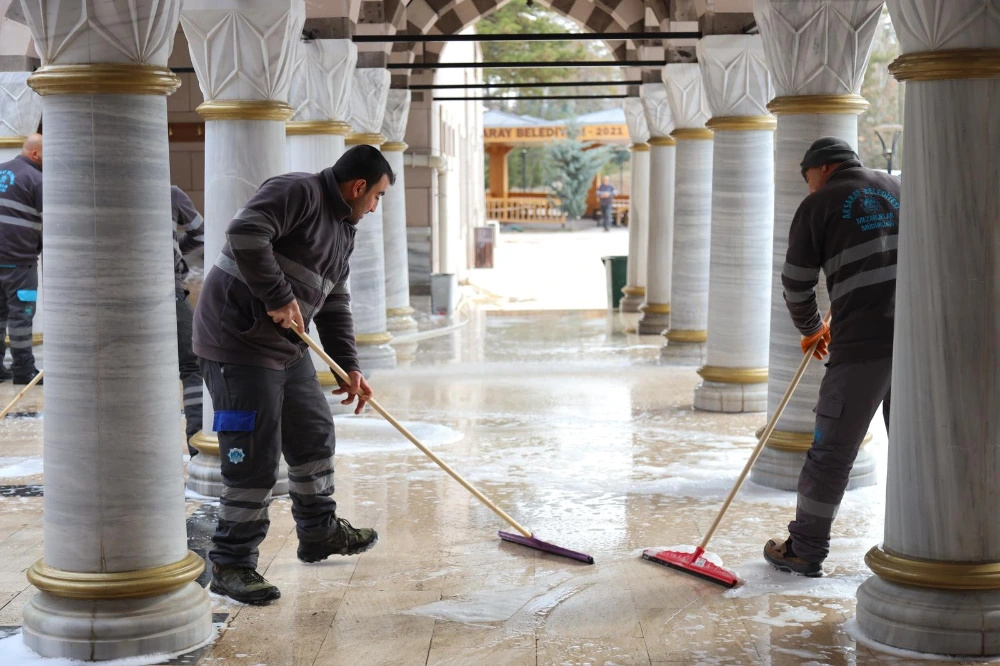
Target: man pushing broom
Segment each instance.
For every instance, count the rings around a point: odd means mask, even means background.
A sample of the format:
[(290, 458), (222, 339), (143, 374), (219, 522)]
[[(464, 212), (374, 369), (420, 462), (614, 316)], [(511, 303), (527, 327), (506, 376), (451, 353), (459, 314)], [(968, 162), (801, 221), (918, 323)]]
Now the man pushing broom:
[(280, 591), (257, 572), (258, 548), (269, 528), (268, 508), (281, 454), (288, 464), (289, 491), (299, 544), (296, 556), (303, 562), (318, 562), (334, 554), (350, 555), (366, 551), (378, 542), (374, 529), (358, 529), (336, 514), (333, 478), (334, 424), (307, 348), (293, 329), (304, 330), (314, 319), (324, 348), (348, 373), (352, 382), (334, 391), (347, 405), (358, 399), (356, 413), (360, 413), (372, 391), (359, 369), (347, 281), (358, 221), (375, 208), (396, 177), (378, 149), (363, 145), (347, 150), (335, 165), (316, 174), (292, 173), (269, 179), (234, 217), (227, 230), (227, 242), (205, 280), (195, 313), (193, 343), (215, 410), (213, 430), (218, 433), (223, 483), (219, 520), (209, 558), (213, 565), (212, 591), (244, 603), (261, 604), (279, 599)]
[[(800, 334), (804, 354), (818, 341), (815, 358), (830, 356), (817, 400), (814, 439), (799, 478), (796, 519), (789, 524), (790, 536), (782, 542), (767, 541), (763, 557), (778, 570), (811, 577), (822, 576), (822, 564), (829, 553), (831, 527), (849, 481), (850, 473), (868, 427), (881, 402), (887, 429), (889, 420), (900, 193), (900, 180), (888, 174), (865, 168), (850, 145), (835, 137), (823, 137), (812, 144), (800, 166), (810, 191), (793, 218), (782, 276), (785, 303)], [(817, 305), (816, 288), (821, 268), (825, 275), (832, 307), (832, 324), (825, 324)]]

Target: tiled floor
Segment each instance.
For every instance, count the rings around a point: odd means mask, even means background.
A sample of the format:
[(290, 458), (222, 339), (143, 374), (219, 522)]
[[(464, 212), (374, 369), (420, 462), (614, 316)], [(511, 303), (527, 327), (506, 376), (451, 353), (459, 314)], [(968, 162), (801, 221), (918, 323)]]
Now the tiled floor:
[[(260, 558), (267, 577), (282, 588), (282, 600), (269, 607), (244, 607), (215, 599), (215, 611), (229, 614), (223, 634), (197, 661), (204, 666), (492, 665), (811, 664), (906, 664), (906, 659), (856, 645), (844, 627), (854, 610), (854, 589), (869, 574), (861, 557), (881, 537), (883, 486), (850, 492), (838, 520), (828, 579), (792, 579), (768, 570), (758, 556), (765, 539), (782, 533), (794, 509), (794, 495), (747, 485), (711, 547), (747, 581), (733, 592), (639, 560), (643, 547), (694, 543), (707, 527), (745, 459), (763, 415), (714, 415), (691, 410), (695, 369), (657, 366), (659, 340), (610, 336), (604, 320), (557, 314), (527, 318), (481, 317), (454, 335), (421, 343), (417, 362), (371, 378), (382, 402), (444, 458), (541, 538), (594, 555), (592, 567), (498, 541), (499, 520), (381, 421), (338, 418), (337, 496), (341, 514), (357, 525), (376, 525), (381, 537), (377, 548), (363, 555), (308, 566), (297, 561), (289, 501), (278, 498), (271, 507), (272, 528)], [(0, 627), (20, 625), (22, 604), (33, 594), (23, 571), (42, 554), (42, 500), (39, 496), (42, 417), (17, 416), (0, 423)], [(32, 392), (17, 412), (40, 412), (43, 389)], [(873, 449), (884, 471), (885, 437), (875, 422)], [(213, 509), (189, 500), (192, 527)], [(10, 384), (0, 385), (0, 403), (14, 395)]]

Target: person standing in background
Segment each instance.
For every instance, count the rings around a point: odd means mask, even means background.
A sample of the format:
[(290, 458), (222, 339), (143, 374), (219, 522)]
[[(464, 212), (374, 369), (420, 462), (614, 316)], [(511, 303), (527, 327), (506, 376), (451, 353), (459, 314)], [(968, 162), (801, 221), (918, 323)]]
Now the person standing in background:
[(193, 350), (192, 344), (193, 310), (187, 299), (189, 293), (183, 286), (190, 269), (183, 256), (202, 248), (204, 241), (204, 221), (189, 197), (178, 186), (171, 186), (171, 207), (174, 241), (174, 263), (179, 373), (183, 388), (183, 404), (186, 421), (186, 438), (190, 455), (195, 456), (198, 452), (190, 443), (192, 437), (202, 429), (202, 377), (198, 359)]
[[(26, 385), (38, 374), (32, 348), (32, 322), (36, 309), (38, 283), (38, 261), (42, 248), (42, 135), (34, 133), (26, 138), (20, 155), (5, 163), (0, 163), (0, 382), (13, 377), (13, 384)], [(12, 360), (10, 372), (3, 367), (2, 361), (5, 351), (5, 333), (9, 335)]]
[(603, 227), (605, 231), (609, 231), (609, 227), (612, 223), (614, 198), (615, 200), (616, 192), (609, 176), (604, 176), (602, 182), (597, 191), (598, 198), (600, 202), (603, 222)]

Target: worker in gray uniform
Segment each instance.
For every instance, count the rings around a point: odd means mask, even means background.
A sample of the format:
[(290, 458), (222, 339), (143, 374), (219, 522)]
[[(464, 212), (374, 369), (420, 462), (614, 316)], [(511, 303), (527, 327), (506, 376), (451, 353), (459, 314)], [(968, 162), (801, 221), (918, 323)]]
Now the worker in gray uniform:
[[(781, 276), (786, 304), (793, 322), (804, 338), (800, 342), (805, 354), (817, 340), (816, 359), (829, 358), (817, 401), (814, 439), (801, 472), (798, 487), (796, 519), (789, 524), (789, 537), (783, 541), (767, 541), (763, 557), (778, 570), (813, 577), (822, 576), (822, 564), (829, 553), (831, 528), (846, 489), (852, 467), (870, 423), (881, 402), (887, 429), (889, 417), (900, 193), (900, 181), (893, 175), (865, 168), (850, 145), (832, 136), (815, 141), (800, 164), (811, 193), (800, 204), (790, 227), (788, 248)], [(817, 304), (816, 289), (821, 269), (825, 275), (832, 308), (831, 324), (825, 324)]]
[(183, 404), (186, 423), (186, 438), (190, 455), (195, 456), (198, 452), (190, 443), (191, 438), (202, 429), (202, 378), (198, 359), (193, 350), (192, 343), (193, 310), (187, 299), (189, 293), (183, 285), (189, 273), (189, 267), (184, 257), (202, 247), (204, 243), (204, 221), (189, 197), (178, 186), (171, 186), (171, 209), (174, 243), (175, 293), (177, 328), (179, 374), (183, 389)]
[(333, 477), (334, 424), (307, 347), (292, 328), (305, 330), (314, 319), (323, 347), (349, 374), (351, 382), (334, 391), (359, 413), (372, 393), (359, 367), (347, 281), (358, 221), (374, 209), (396, 176), (378, 149), (363, 144), (347, 150), (334, 166), (315, 174), (291, 173), (269, 179), (234, 217), (227, 230), (227, 242), (207, 276), (195, 311), (194, 344), (215, 409), (213, 430), (218, 433), (223, 483), (219, 520), (209, 558), (213, 565), (212, 591), (246, 603), (268, 603), (280, 597), (280, 591), (257, 572), (258, 548), (269, 528), (268, 508), (281, 454), (288, 464), (289, 491), (299, 544), (296, 557), (305, 562), (318, 562), (334, 554), (351, 555), (370, 549), (378, 541), (374, 529), (358, 529), (336, 514)]
[[(13, 384), (26, 385), (38, 374), (32, 349), (32, 323), (36, 308), (39, 279), (38, 272), (38, 259), (42, 249), (42, 135), (35, 133), (26, 138), (20, 154), (10, 161), (0, 164), (0, 381), (13, 377)], [(12, 364), (9, 373), (2, 365), (5, 350), (4, 332), (9, 336)]]

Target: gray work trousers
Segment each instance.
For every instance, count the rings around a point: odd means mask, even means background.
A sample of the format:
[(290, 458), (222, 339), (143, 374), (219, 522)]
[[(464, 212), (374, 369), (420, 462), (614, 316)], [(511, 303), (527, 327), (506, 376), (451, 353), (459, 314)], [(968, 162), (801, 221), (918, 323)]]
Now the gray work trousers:
[(334, 422), (310, 356), (306, 355), (288, 364), (283, 370), (199, 360), (215, 408), (214, 429), (218, 433), (223, 484), (219, 520), (209, 558), (216, 565), (240, 564), (256, 567), (261, 543), (269, 527), (268, 510), (281, 454), (288, 465), (289, 491), (299, 541), (323, 541), (335, 532), (336, 504), (333, 497)]
[(35, 360), (32, 348), (32, 322), (36, 309), (38, 282), (38, 266), (0, 267), (0, 361), (6, 353), (4, 331), (9, 335), (12, 360), (11, 370), (15, 378), (27, 378), (36, 371)]
[(889, 419), (892, 358), (882, 358), (858, 362), (837, 362), (832, 359), (822, 382), (815, 411), (816, 415), (814, 439), (799, 477), (796, 519), (788, 525), (796, 556), (810, 562), (823, 562), (829, 554), (831, 529), (848, 484), (851, 471), (863, 440), (881, 402), (887, 430)]
[[(186, 297), (186, 293), (182, 291), (176, 294), (176, 307), (179, 375), (183, 388), (183, 406), (186, 423), (186, 441), (190, 442), (191, 438), (202, 429), (203, 401), (202, 378), (198, 358), (193, 351), (192, 342), (193, 311)], [(199, 452), (188, 443), (189, 453), (193, 456)]]

